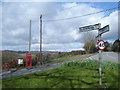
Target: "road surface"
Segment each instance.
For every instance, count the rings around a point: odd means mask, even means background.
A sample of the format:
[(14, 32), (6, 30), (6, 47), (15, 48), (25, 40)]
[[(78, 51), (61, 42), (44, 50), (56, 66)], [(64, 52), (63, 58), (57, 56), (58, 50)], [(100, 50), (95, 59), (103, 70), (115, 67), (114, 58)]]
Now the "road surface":
[[(66, 62), (69, 62), (77, 60), (83, 60), (81, 59), (86, 60), (87, 59), (96, 60), (100, 60), (97, 58), (99, 58), (98, 54), (91, 55), (90, 53), (90, 55), (86, 55), (78, 57), (72, 58), (71, 59), (62, 61), (50, 63), (51, 64), (47, 64), (40, 66), (35, 66), (31, 68), (26, 69), (28, 68), (26, 68), (15, 71), (16, 72), (8, 71), (4, 72), (0, 74), (0, 79), (5, 78), (14, 77), (15, 76), (24, 75), (36, 72), (47, 70), (60, 67), (61, 65), (62, 64)], [(102, 59), (103, 61), (107, 61), (118, 62), (118, 56), (119, 54), (118, 53), (110, 52), (102, 52)]]
[(0, 79), (5, 78), (7, 78), (17, 76), (24, 75), (37, 72), (43, 71), (51, 69), (60, 67), (60, 65), (56, 65), (52, 64), (49, 66), (41, 66), (43, 67), (39, 66), (38, 66), (30, 68), (26, 68), (18, 70), (14, 72), (12, 70), (10, 71), (2, 72), (4, 73), (0, 74)]
[(4, 73), (0, 73), (0, 79), (5, 78), (7, 78), (17, 76), (24, 75), (37, 72), (43, 71), (56, 68), (60, 67), (61, 65), (67, 62), (70, 62), (75, 60), (84, 59), (84, 60), (89, 57), (91, 56), (91, 54), (89, 55), (85, 55), (78, 57), (72, 58), (67, 60), (56, 62), (52, 62), (54, 63), (47, 64), (40, 66), (34, 66), (31, 68), (26, 69), (28, 68), (26, 68), (18, 70), (14, 72), (13, 71), (13, 70), (2, 72)]
[[(102, 56), (101, 54), (102, 58), (102, 60), (105, 61), (118, 62), (120, 62), (119, 58), (120, 54), (120, 53), (110, 52), (102, 52)], [(99, 54), (97, 54), (92, 56), (91, 56), (88, 58), (86, 59), (95, 60), (99, 60)]]

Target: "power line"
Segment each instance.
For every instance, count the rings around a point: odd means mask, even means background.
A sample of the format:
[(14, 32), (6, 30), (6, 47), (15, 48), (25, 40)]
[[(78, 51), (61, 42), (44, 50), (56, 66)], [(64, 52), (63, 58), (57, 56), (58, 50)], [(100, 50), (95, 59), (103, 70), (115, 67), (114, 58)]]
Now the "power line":
[(72, 17), (59, 19), (47, 20), (42, 22), (56, 21), (67, 20), (77, 18), (87, 16), (100, 13), (112, 10), (119, 8), (120, 7), (115, 7), (113, 8), (112, 8), (100, 11), (96, 12), (83, 15), (79, 16)]
[[(60, 10), (62, 11), (69, 10), (67, 9), (72, 9), (72, 8), (80, 6), (81, 5), (76, 5), (78, 6), (73, 6), (68, 8), (62, 9)], [(48, 13), (42, 15), (42, 16), (46, 16), (51, 15), (56, 13), (54, 13), (55, 11)]]

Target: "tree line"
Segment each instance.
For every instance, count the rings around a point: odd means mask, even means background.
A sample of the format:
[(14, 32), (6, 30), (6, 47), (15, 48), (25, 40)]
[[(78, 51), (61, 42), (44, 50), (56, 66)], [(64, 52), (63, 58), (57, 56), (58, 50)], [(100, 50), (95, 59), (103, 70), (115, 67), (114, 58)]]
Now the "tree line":
[[(102, 51), (107, 51), (120, 52), (120, 40), (118, 39), (116, 40), (115, 40), (113, 44), (112, 44), (107, 41), (106, 40), (105, 44), (106, 48)], [(96, 45), (96, 41), (92, 39), (87, 41), (86, 41), (83, 48), (85, 49), (86, 53), (93, 53), (98, 51), (98, 49)]]

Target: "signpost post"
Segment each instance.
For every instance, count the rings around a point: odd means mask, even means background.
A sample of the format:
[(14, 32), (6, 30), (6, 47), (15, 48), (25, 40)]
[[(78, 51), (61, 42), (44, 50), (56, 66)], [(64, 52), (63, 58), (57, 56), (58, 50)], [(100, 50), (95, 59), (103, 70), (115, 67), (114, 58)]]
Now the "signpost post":
[(102, 84), (102, 57), (101, 53), (102, 55), (102, 50), (106, 49), (105, 48), (105, 44), (103, 40), (99, 40), (98, 44), (99, 54), (99, 60), (100, 64), (99, 69), (99, 78), (100, 76), (99, 83), (100, 87)]
[[(98, 32), (98, 36), (95, 38), (98, 38), (99, 43), (98, 41), (99, 54), (99, 64), (100, 62), (99, 71), (99, 78), (100, 76), (99, 83), (100, 87), (102, 84), (102, 49), (103, 51), (105, 47), (104, 43), (105, 42), (101, 40), (101, 35), (104, 33), (109, 31), (109, 25), (107, 25), (104, 27), (99, 29)], [(102, 46), (99, 45), (100, 43), (101, 45)]]
[(104, 33), (109, 31), (109, 25), (104, 26), (106, 27), (101, 28), (101, 24), (99, 22), (98, 24), (86, 26), (85, 27), (81, 27), (79, 28), (79, 32), (84, 32), (94, 30), (98, 30), (98, 36), (95, 38), (98, 38), (98, 42), (99, 54), (99, 64), (100, 62), (99, 71), (99, 84), (101, 87), (102, 83), (102, 52), (101, 51), (105, 49), (105, 45), (103, 40), (101, 40), (101, 35)]

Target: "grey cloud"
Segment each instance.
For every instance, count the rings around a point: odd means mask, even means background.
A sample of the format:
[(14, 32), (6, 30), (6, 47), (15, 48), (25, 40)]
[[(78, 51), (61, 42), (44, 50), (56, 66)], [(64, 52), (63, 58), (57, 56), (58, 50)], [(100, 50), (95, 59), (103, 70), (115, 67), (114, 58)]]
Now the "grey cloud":
[[(3, 11), (2, 16), (3, 14), (3, 19), (2, 24), (3, 28), (2, 33), (3, 40), (1, 41), (3, 41), (3, 45), (6, 45), (4, 46), (9, 45), (7, 46), (12, 45), (18, 45), (27, 44), (28, 40), (28, 36), (29, 24), (29, 20), (32, 19), (36, 18), (42, 11), (39, 9), (41, 6), (42, 4), (44, 7), (43, 3), (33, 3), (35, 4), (31, 3), (3, 3), (3, 8), (2, 6)], [(20, 28), (23, 28), (21, 31)], [(20, 31), (19, 32), (19, 33), (16, 32)], [(47, 2), (46, 4), (48, 5)], [(33, 42), (34, 44), (34, 41)]]
[[(3, 6), (3, 28), (2, 32), (4, 49), (9, 49), (9, 48), (23, 50), (19, 48), (25, 48), (25, 50), (27, 50), (28, 44), (28, 39), (29, 23), (30, 19), (33, 20), (32, 23), (32, 41), (31, 39), (32, 45), (32, 50), (39, 50), (39, 23), (39, 18), (40, 14), (43, 14), (43, 42), (44, 46), (43, 49), (46, 50), (66, 50), (78, 49), (82, 48), (84, 43), (84, 38), (83, 40), (82, 35), (85, 33), (77, 33), (78, 29), (83, 26), (99, 23), (101, 20), (102, 24), (104, 21), (108, 22), (112, 22), (110, 23), (112, 30), (117, 29), (113, 27), (116, 22), (115, 20), (114, 23), (110, 16), (107, 16), (110, 18), (103, 19), (104, 13), (97, 14), (95, 15), (76, 18), (69, 20), (60, 21), (52, 22), (44, 22), (51, 19), (58, 19), (62, 18), (78, 16), (101, 10), (101, 9), (92, 8), (91, 6), (86, 4), (82, 4), (79, 6), (72, 9), (67, 10), (62, 12), (60, 12), (61, 10), (72, 5), (79, 5), (75, 3), (63, 3), (65, 4), (57, 3), (21, 3), (17, 2), (19, 3), (4, 3)], [(113, 39), (114, 37), (115, 36), (111, 34), (114, 32), (115, 33), (117, 32), (112, 31), (112, 33), (107, 35), (107, 32), (105, 36), (104, 34), (104, 39)], [(51, 14), (45, 17), (45, 13)], [(111, 21), (107, 20), (110, 19), (111, 19)], [(114, 16), (113, 14), (112, 18)]]
[[(102, 21), (103, 25), (104, 24), (104, 22), (108, 22), (107, 26), (108, 24), (110, 27), (110, 31), (105, 33), (105, 34), (102, 35), (104, 41), (105, 40), (113, 40), (113, 41), (117, 39), (118, 39), (118, 28), (119, 30), (118, 25), (118, 12), (116, 11), (112, 13), (111, 13), (109, 17), (105, 17)], [(107, 24), (104, 25), (105, 26)]]

